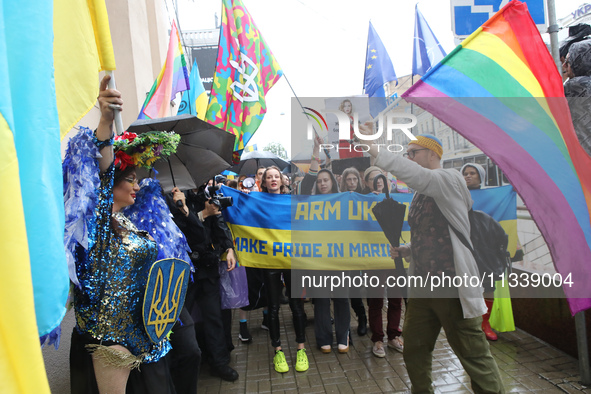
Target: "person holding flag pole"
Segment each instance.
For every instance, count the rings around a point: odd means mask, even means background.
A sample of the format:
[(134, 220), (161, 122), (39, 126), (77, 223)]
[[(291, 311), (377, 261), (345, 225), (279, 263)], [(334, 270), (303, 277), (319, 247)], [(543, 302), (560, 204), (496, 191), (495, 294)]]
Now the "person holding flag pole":
[[(147, 139), (128, 133), (113, 141), (113, 123), (116, 111), (120, 110), (123, 103), (119, 91), (106, 88), (111, 77), (107, 75), (102, 80), (99, 93), (100, 121), (95, 133), (85, 127), (70, 141), (63, 165), (65, 185), (64, 190), (66, 221), (66, 252), (73, 255), (75, 261), (74, 292), (74, 306), (76, 314), (76, 326), (73, 331), (70, 352), (71, 392), (76, 393), (125, 393), (129, 380), (133, 387), (153, 386), (157, 393), (174, 393), (173, 383), (164, 357), (171, 348), (167, 338), (155, 343), (146, 331), (142, 317), (144, 292), (147, 285), (149, 272), (158, 254), (158, 245), (147, 232), (139, 230), (121, 210), (134, 204), (139, 187), (135, 171), (138, 166), (148, 167), (155, 159), (169, 155), (175, 151), (179, 140), (177, 135), (157, 131)], [(141, 365), (145, 377), (130, 379), (130, 373)], [(146, 379), (156, 375), (163, 377), (157, 382)], [(159, 145), (159, 150), (152, 149), (152, 144)], [(142, 152), (138, 155), (136, 149)]]

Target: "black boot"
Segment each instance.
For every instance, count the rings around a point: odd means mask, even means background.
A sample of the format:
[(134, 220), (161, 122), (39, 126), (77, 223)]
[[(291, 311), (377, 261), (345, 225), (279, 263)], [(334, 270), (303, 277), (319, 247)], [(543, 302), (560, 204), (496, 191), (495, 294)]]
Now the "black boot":
[(252, 337), (249, 332), (246, 320), (245, 322), (240, 322), (240, 326), (239, 337), (240, 340), (245, 343), (249, 343), (252, 341)]
[(364, 313), (359, 316), (358, 317), (358, 323), (357, 332), (359, 336), (365, 336), (367, 333), (367, 318), (365, 313)]
[(226, 365), (227, 366), (223, 366), (216, 368), (212, 368), (210, 372), (212, 376), (216, 376), (221, 378), (223, 380), (227, 381), (232, 382), (238, 379), (239, 378), (239, 374), (232, 368), (230, 366)]
[(270, 324), (269, 313), (263, 313), (263, 321), (261, 325), (261, 328), (268, 331), (270, 326)]

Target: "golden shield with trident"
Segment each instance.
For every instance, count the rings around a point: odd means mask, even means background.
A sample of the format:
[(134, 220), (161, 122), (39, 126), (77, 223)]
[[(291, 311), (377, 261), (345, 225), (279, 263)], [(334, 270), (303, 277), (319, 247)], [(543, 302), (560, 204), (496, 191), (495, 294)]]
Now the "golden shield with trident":
[(182, 260), (174, 258), (170, 258), (157, 261), (151, 267), (145, 292), (142, 312), (145, 329), (152, 342), (157, 343), (166, 337), (172, 328), (179, 316), (184, 303), (188, 282), (190, 275), (190, 265), (186, 262)]

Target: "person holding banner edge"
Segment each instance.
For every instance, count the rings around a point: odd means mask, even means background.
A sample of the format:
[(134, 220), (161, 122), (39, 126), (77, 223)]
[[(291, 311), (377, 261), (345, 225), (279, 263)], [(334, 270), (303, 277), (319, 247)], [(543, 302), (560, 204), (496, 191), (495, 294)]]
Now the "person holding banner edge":
[[(398, 289), (390, 288), (385, 290), (388, 301), (386, 334), (387, 338), (386, 346), (399, 352), (403, 352), (404, 344), (401, 337), (400, 324), (402, 309), (402, 298)], [(367, 298), (369, 323), (372, 334), (371, 339), (374, 345), (371, 352), (377, 357), (382, 358), (386, 356), (386, 352), (384, 348), (384, 332), (382, 311), (384, 302), (384, 296), (377, 298)], [(375, 166), (370, 166), (364, 173), (364, 178), (366, 186), (365, 194), (373, 193), (378, 194), (389, 190), (390, 186), (384, 177), (378, 177), (380, 175), (384, 175), (381, 170)], [(378, 270), (373, 272), (384, 280), (389, 271)], [(377, 182), (373, 182), (377, 176)]]
[[(310, 168), (308, 173), (302, 182), (301, 194), (321, 195), (339, 193), (339, 188), (334, 174), (326, 168), (319, 170), (320, 164), (319, 154), (320, 148), (320, 139), (316, 138), (314, 144)], [(315, 333), (317, 345), (320, 349), (322, 353), (330, 353), (332, 349), (333, 332), (330, 309), (330, 301), (331, 299), (330, 294), (325, 297), (314, 297), (314, 305)], [(335, 334), (339, 353), (348, 353), (350, 344), (350, 308), (348, 294), (341, 294), (333, 298)], [(304, 185), (310, 185), (308, 189), (304, 188)]]
[[(362, 193), (363, 191), (361, 176), (358, 170), (354, 167), (349, 167), (343, 171), (340, 187), (341, 192), (353, 192)], [(352, 308), (355, 312), (358, 320), (357, 334), (364, 337), (367, 333), (367, 316), (362, 298), (350, 298), (350, 303)], [(360, 275), (361, 271), (356, 274)]]
[[(368, 153), (375, 158), (375, 165), (393, 174), (416, 191), (409, 212), (409, 224), (411, 228), (411, 243), (391, 250), (392, 257), (402, 256), (410, 260), (409, 274), (417, 276), (438, 275), (444, 273), (449, 276), (479, 276), (478, 268), (472, 254), (449, 227), (450, 223), (469, 239), (470, 228), (468, 214), (473, 202), (462, 175), (457, 170), (441, 168), (442, 143), (433, 135), (420, 135), (409, 143), (405, 160), (402, 155), (379, 150), (378, 145), (371, 145)], [(488, 342), (481, 328), (482, 316), (486, 311), (482, 287), (471, 287), (467, 285), (455, 288), (437, 289), (432, 293), (427, 289), (411, 288), (403, 329), (405, 340), (403, 355), (412, 385), (412, 393), (432, 393), (432, 362), (434, 346), (442, 326), (446, 333), (447, 340), (470, 377), (473, 390), (478, 393), (504, 393), (498, 365), (491, 354)], [(455, 297), (448, 297), (455, 292)]]
[[(289, 367), (286, 360), (281, 346), (280, 335), (279, 312), (281, 303), (283, 284), (281, 279), (283, 276), (289, 299), (289, 303), (292, 314), (298, 348), (295, 369), (299, 372), (304, 372), (310, 369), (305, 347), (305, 330), (307, 318), (304, 309), (303, 299), (291, 297), (291, 269), (262, 269), (264, 278), (264, 285), (267, 290), (269, 331), (272, 345), (275, 351), (275, 355), (273, 361), (275, 370), (280, 373), (285, 373), (289, 371)], [(273, 194), (290, 194), (289, 188), (284, 183), (281, 172), (277, 166), (270, 166), (264, 171), (261, 178), (261, 192)]]

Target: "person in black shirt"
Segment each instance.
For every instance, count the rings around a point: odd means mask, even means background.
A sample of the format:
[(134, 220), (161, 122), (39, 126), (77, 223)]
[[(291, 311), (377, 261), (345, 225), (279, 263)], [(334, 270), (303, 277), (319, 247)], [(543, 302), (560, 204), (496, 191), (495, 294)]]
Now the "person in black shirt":
[(192, 251), (191, 259), (195, 268), (194, 281), (190, 283), (185, 302), (186, 309), (195, 316), (197, 309), (202, 320), (202, 324), (197, 324), (197, 332), (203, 340), (201, 346), (204, 353), (210, 360), (211, 374), (227, 381), (236, 381), (240, 375), (228, 365), (230, 361), (230, 353), (224, 336), (219, 334), (224, 332), (220, 297), (219, 272), (220, 258), (222, 254), (227, 253), (226, 259), (228, 271), (234, 270), (236, 263), (232, 235), (217, 207), (208, 200), (204, 205), (193, 191), (181, 192), (178, 188), (174, 188), (167, 201), (174, 217), (174, 221), (185, 235)]

